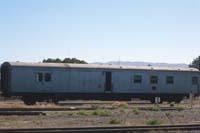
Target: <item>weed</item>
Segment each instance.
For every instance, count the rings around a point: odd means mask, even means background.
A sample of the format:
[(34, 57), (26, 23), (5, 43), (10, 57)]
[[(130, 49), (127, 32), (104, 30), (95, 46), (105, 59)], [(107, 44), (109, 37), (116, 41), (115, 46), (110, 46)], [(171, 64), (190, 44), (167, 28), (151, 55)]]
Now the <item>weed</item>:
[(119, 119), (113, 118), (110, 120), (110, 124), (120, 124), (121, 122)]
[(181, 111), (184, 110), (184, 107), (177, 104), (176, 109), (177, 111)]
[(133, 113), (135, 114), (139, 114), (139, 109), (136, 107), (135, 106), (132, 110)]
[(42, 122), (38, 120), (34, 120), (31, 122), (37, 125), (41, 125), (42, 123)]
[(173, 107), (177, 104), (175, 102), (171, 102), (170, 105), (172, 107)]
[(93, 111), (92, 114), (92, 115), (101, 116), (110, 116), (111, 114), (109, 111), (101, 109), (97, 109)]
[(160, 125), (162, 122), (160, 120), (156, 119), (151, 119), (147, 121), (146, 124), (149, 125)]
[(81, 109), (78, 113), (77, 111), (77, 115), (87, 116), (88, 115), (86, 111), (82, 110)]
[(112, 107), (116, 108), (120, 108), (118, 107), (123, 108), (127, 108), (128, 106), (129, 105), (125, 102), (114, 102), (112, 105)]
[(99, 109), (100, 108), (99, 105), (95, 104), (93, 104), (92, 103), (91, 108), (95, 110), (95, 109)]
[(160, 106), (159, 105), (155, 105), (152, 107), (152, 111), (160, 111)]
[(71, 116), (75, 115), (75, 113), (74, 112), (70, 112), (70, 113), (67, 114)]
[(120, 110), (121, 113), (125, 113), (126, 112), (122, 107)]
[(125, 102), (121, 102), (119, 106), (121, 108), (127, 108), (128, 106), (129, 105)]
[(165, 113), (168, 118), (171, 114), (170, 112), (166, 112), (168, 113)]

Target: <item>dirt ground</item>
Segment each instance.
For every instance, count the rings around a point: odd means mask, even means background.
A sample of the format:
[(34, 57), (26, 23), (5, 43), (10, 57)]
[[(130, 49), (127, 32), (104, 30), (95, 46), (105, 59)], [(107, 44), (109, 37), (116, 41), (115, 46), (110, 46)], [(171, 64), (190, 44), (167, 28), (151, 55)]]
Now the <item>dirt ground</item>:
[[(160, 110), (161, 107), (169, 107), (172, 105), (169, 103), (160, 104), (159, 106), (151, 104), (143, 105), (130, 105), (123, 103), (121, 107), (121, 102), (116, 102), (111, 105), (95, 105), (96, 108), (93, 110), (68, 111), (51, 111), (43, 112), (47, 115), (29, 116), (28, 115), (22, 116), (14, 116), (12, 115), (8, 116), (0, 115), (0, 128), (28, 128), (61, 127), (75, 127), (98, 126), (122, 126), (120, 125), (127, 126), (154, 125), (177, 124), (189, 124), (196, 123), (196, 124), (200, 123), (200, 99), (196, 99), (193, 103), (193, 107), (194, 108), (190, 109), (191, 105), (189, 100), (184, 101), (180, 104), (176, 104), (173, 106), (177, 109), (173, 110), (163, 111)], [(48, 107), (46, 108), (60, 107), (57, 105), (47, 104), (43, 105), (40, 104), (32, 106), (27, 106), (20, 102), (15, 102), (0, 102), (0, 108), (25, 108), (29, 107), (33, 108), (38, 107), (36, 108), (43, 107), (41, 108)], [(150, 110), (141, 110), (137, 108), (141, 106), (150, 106), (153, 108)], [(101, 106), (115, 106), (115, 109), (102, 109)], [(85, 105), (88, 106), (95, 106), (93, 105)]]
[[(47, 115), (43, 116), (44, 115), (38, 116), (0, 116), (0, 128), (28, 128), (32, 127), (33, 128), (38, 127), (36, 128), (43, 127), (67, 127), (98, 126), (102, 126), (121, 125), (130, 126), (143, 125), (147, 125), (147, 122), (151, 120), (157, 120), (161, 123), (158, 124), (177, 124), (196, 123), (200, 123), (199, 119), (200, 117), (200, 111), (198, 110), (194, 110), (172, 111), (141, 111), (140, 110), (138, 114), (133, 113), (131, 110), (125, 109), (125, 112), (121, 110), (112, 110), (110, 115), (108, 116), (96, 116), (92, 114), (92, 111), (85, 111), (86, 114), (79, 114), (79, 112), (48, 112)], [(112, 118), (113, 119), (119, 120), (119, 123), (115, 124), (111, 124), (111, 123)]]

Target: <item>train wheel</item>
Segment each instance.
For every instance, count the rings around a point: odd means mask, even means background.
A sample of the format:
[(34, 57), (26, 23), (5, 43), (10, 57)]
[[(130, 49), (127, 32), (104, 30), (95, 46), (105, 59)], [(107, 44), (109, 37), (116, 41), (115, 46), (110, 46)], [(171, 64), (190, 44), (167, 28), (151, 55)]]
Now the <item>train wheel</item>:
[(52, 102), (57, 105), (59, 101), (59, 97), (55, 95), (52, 99)]
[(59, 101), (59, 100), (54, 99), (53, 102), (53, 103), (57, 105)]
[(178, 103), (182, 103), (180, 102), (184, 99), (176, 99), (175, 102)]
[(36, 104), (36, 101), (33, 99), (25, 97), (23, 97), (22, 100), (24, 103), (24, 104), (28, 105), (32, 105)]
[(155, 103), (155, 99), (150, 99), (150, 101), (153, 105)]
[(34, 105), (36, 102), (37, 101), (22, 101), (27, 105)]
[[(155, 98), (151, 98), (153, 99), (150, 99), (150, 101), (153, 105), (154, 104), (156, 103)], [(160, 102), (158, 103), (162, 104), (164, 102), (163, 98), (160, 98)]]
[(184, 99), (182, 97), (178, 97), (173, 99), (168, 100), (169, 103), (173, 102), (178, 103), (179, 103)]

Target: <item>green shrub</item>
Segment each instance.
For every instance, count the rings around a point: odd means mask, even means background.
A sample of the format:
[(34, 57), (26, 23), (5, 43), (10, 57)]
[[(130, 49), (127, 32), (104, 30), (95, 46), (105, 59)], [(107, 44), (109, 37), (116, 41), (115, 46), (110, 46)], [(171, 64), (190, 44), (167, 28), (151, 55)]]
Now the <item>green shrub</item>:
[(170, 105), (172, 107), (173, 107), (177, 104), (175, 102), (171, 102)]
[(119, 106), (121, 108), (127, 108), (128, 106), (129, 105), (125, 102), (121, 102)]
[(121, 107), (120, 112), (125, 113), (126, 111), (122, 108)]
[(92, 115), (101, 116), (110, 116), (111, 114), (109, 111), (101, 109), (97, 109), (93, 111), (92, 114)]
[(121, 122), (119, 119), (113, 118), (110, 120), (110, 124), (120, 124)]
[(123, 108), (127, 108), (128, 106), (129, 105), (125, 102), (117, 102), (119, 101), (115, 102), (112, 104), (113, 109), (114, 108), (120, 108), (118, 107)]
[(166, 116), (168, 117), (172, 114), (169, 112), (165, 113)]
[(87, 116), (88, 115), (86, 111), (82, 110), (81, 109), (78, 113), (77, 111), (77, 115)]
[(92, 104), (91, 107), (93, 109), (99, 109), (100, 108), (99, 105), (95, 104)]
[(135, 114), (139, 114), (139, 109), (136, 107), (135, 106), (132, 110), (133, 113)]
[(155, 105), (152, 107), (152, 111), (160, 111), (160, 106), (159, 105)]
[(146, 124), (149, 125), (160, 125), (162, 122), (160, 120), (156, 119), (151, 119), (147, 121)]
[(179, 105), (177, 105), (176, 108), (177, 111), (180, 111), (184, 110), (184, 107)]
[(75, 113), (74, 112), (70, 112), (70, 113), (67, 114), (71, 116), (75, 115)]

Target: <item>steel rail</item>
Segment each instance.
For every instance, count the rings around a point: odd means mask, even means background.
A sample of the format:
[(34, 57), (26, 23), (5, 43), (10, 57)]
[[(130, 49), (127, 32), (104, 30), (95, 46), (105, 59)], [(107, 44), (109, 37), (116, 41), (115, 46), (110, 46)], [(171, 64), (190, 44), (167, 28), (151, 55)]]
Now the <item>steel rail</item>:
[(153, 126), (121, 126), (103, 127), (87, 127), (69, 128), (35, 128), (17, 129), (0, 129), (0, 133), (14, 133), (12, 132), (19, 133), (80, 133), (80, 132), (84, 133), (89, 132), (89, 133), (93, 132), (98, 133), (122, 133), (139, 132), (156, 131), (193, 131), (200, 130), (200, 124), (185, 124), (183, 125), (171, 125)]
[[(93, 101), (95, 102), (89, 101), (64, 101), (60, 102), (57, 104), (62, 106), (69, 105), (77, 105), (92, 104), (113, 104), (117, 101)], [(129, 102), (125, 101), (120, 101), (120, 104), (122, 102), (126, 102), (128, 104), (153, 104), (147, 101), (138, 101), (132, 102), (134, 101), (127, 101)]]
[[(25, 108), (21, 107), (23, 108), (0, 108), (0, 111), (72, 111), (87, 110), (95, 110), (95, 108), (89, 107), (60, 107), (44, 108), (45, 107), (39, 108)], [(173, 110), (177, 110), (177, 108), (175, 107), (159, 107), (159, 110), (164, 111)], [(139, 110), (152, 110), (152, 112), (154, 107), (138, 107)], [(111, 110), (116, 109), (118, 108), (112, 107), (101, 107), (101, 109), (109, 109)], [(128, 107), (127, 107), (127, 109), (132, 109)], [(186, 109), (190, 109), (188, 108), (183, 108)]]
[(33, 116), (36, 115), (47, 115), (43, 112), (39, 111), (0, 111), (0, 116), (5, 116), (16, 115), (20, 116), (29, 115)]

